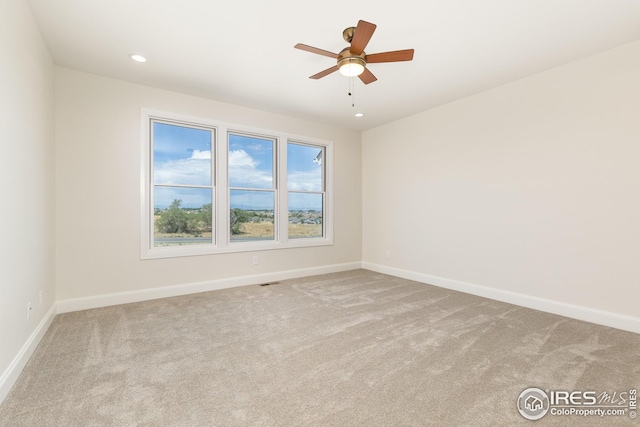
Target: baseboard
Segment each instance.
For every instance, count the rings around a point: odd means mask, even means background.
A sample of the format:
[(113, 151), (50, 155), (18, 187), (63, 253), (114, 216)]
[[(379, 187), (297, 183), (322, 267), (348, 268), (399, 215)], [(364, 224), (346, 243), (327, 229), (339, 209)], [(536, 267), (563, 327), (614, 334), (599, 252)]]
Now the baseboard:
[(41, 321), (14, 358), (0, 378), (0, 404), (3, 402), (13, 386), (35, 350), (54, 319), (57, 312), (55, 302)]
[(525, 307), (588, 322), (636, 333), (640, 333), (640, 318), (610, 312), (537, 297), (479, 285), (395, 268), (368, 262), (362, 262), (362, 268), (377, 272), (466, 293)]
[(57, 304), (57, 313), (63, 313), (136, 302), (218, 290), (228, 288), (265, 283), (301, 277), (345, 271), (362, 268), (361, 262), (347, 263), (269, 273), (251, 275), (170, 286), (100, 295), (88, 297), (59, 300)]

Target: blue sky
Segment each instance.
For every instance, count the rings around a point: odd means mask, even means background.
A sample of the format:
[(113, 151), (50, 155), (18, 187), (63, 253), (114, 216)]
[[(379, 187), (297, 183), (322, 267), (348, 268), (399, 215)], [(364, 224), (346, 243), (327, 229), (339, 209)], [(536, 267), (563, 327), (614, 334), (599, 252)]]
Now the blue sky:
[(324, 187), (322, 174), (323, 170), (322, 163), (314, 161), (322, 149), (300, 144), (289, 143), (287, 146), (287, 188), (289, 191), (289, 210), (322, 210), (322, 194), (298, 193), (294, 191), (322, 191)]
[[(169, 206), (174, 199), (182, 199), (182, 207), (199, 208), (204, 204), (212, 202), (211, 191), (203, 188), (182, 188), (159, 186), (157, 184), (211, 185), (212, 131), (158, 123), (154, 123), (154, 148), (153, 173), (156, 186), (154, 193), (155, 207), (163, 209)], [(274, 196), (271, 190), (275, 188), (274, 163), (275, 142), (271, 139), (237, 134), (229, 134), (229, 186), (237, 188), (231, 191), (230, 198), (231, 207), (258, 209), (274, 209)], [(292, 210), (311, 209), (322, 210), (322, 195), (297, 193), (294, 191), (323, 191), (322, 165), (315, 161), (321, 148), (289, 143), (287, 147), (288, 166), (287, 171), (287, 189), (295, 192), (289, 194), (289, 205)]]
[(229, 134), (229, 187), (261, 189), (274, 189), (275, 184), (274, 173), (274, 158), (275, 140), (247, 136), (235, 134)]

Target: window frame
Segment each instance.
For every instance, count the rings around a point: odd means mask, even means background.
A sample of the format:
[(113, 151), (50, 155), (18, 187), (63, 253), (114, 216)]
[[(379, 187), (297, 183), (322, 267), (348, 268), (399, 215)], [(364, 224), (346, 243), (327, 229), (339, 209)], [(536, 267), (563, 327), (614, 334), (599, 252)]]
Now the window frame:
[[(284, 150), (288, 152), (288, 148), (289, 144), (293, 144), (301, 146), (318, 148), (322, 147), (322, 164), (321, 189), (320, 191), (300, 190), (290, 190), (288, 187), (288, 166), (286, 171), (287, 177), (286, 187), (282, 190), (287, 192), (287, 202), (289, 194), (293, 193), (300, 194), (317, 194), (321, 195), (323, 201), (322, 222), (322, 237), (311, 237), (311, 239), (323, 238), (326, 235), (327, 231), (325, 223), (325, 208), (328, 191), (327, 190), (328, 181), (327, 178), (326, 165), (327, 161), (325, 159), (327, 155), (325, 146), (297, 140), (290, 138), (285, 142), (285, 146)], [(287, 214), (287, 238), (289, 238), (288, 232), (289, 226), (289, 205), (287, 204), (286, 210)], [(291, 240), (306, 239), (303, 237), (292, 237)]]
[[(227, 146), (226, 152), (228, 157), (229, 151), (229, 140), (232, 135), (243, 137), (253, 138), (267, 140), (271, 140), (273, 144), (272, 161), (272, 166), (273, 170), (272, 175), (273, 182), (271, 188), (264, 188), (242, 187), (227, 185), (226, 189), (229, 201), (231, 200), (231, 191), (237, 191), (256, 192), (273, 193), (274, 201), (273, 211), (274, 211), (274, 239), (261, 240), (257, 239), (244, 241), (240, 240), (233, 241), (230, 233), (228, 237), (228, 245), (234, 245), (253, 244), (263, 242), (272, 242), (276, 241), (279, 234), (279, 225), (277, 219), (280, 211), (278, 205), (280, 189), (280, 182), (278, 174), (278, 161), (279, 157), (278, 152), (278, 148), (281, 143), (279, 139), (271, 135), (252, 133), (240, 131), (235, 129), (228, 129), (226, 138)], [(229, 162), (227, 157), (226, 165), (228, 166)], [(227, 177), (230, 176), (227, 169)], [(229, 203), (229, 213), (231, 208)]]
[[(141, 156), (140, 179), (140, 259), (153, 259), (243, 252), (333, 245), (333, 141), (268, 129), (263, 129), (204, 118), (146, 108), (141, 109)], [(199, 244), (180, 246), (153, 247), (153, 195), (152, 176), (153, 146), (151, 124), (153, 119), (171, 124), (213, 129), (215, 134), (212, 150), (212, 166), (213, 206), (212, 219), (213, 223), (211, 244)], [(228, 142), (230, 133), (237, 133), (274, 139), (274, 190), (275, 194), (274, 215), (274, 240), (257, 241), (232, 241), (230, 229), (230, 188), (228, 184)], [(288, 142), (322, 147), (324, 151), (324, 170), (323, 237), (301, 237), (288, 238), (287, 147)]]
[[(214, 207), (217, 193), (216, 170), (217, 165), (216, 152), (218, 138), (216, 127), (175, 120), (171, 121), (154, 117), (149, 118), (149, 169), (149, 206), (150, 210), (149, 219), (150, 220), (149, 227), (150, 238), (149, 243), (150, 248), (158, 248), (163, 246), (155, 246), (155, 238), (154, 221), (151, 221), (151, 211), (155, 216), (155, 199), (157, 187), (170, 188), (197, 189), (207, 189), (211, 194), (211, 202)], [(209, 184), (192, 184), (161, 182), (156, 181), (154, 175), (155, 171), (154, 167), (155, 159), (152, 141), (154, 137), (154, 125), (156, 123), (193, 129), (204, 130), (211, 132), (211, 151)], [(217, 238), (216, 233), (215, 222), (216, 218), (212, 216), (212, 230), (211, 243), (198, 243), (204, 245), (210, 245), (215, 244)]]

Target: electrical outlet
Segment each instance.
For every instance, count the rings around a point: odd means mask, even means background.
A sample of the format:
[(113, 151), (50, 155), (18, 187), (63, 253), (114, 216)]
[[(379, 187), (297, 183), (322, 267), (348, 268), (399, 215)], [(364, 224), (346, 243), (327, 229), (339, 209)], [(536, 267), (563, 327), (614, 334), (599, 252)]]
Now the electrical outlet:
[(39, 291), (39, 304), (41, 307), (43, 300), (43, 291), (41, 291), (43, 290)]
[(391, 258), (391, 251), (389, 250), (387, 250), (385, 255), (387, 259), (388, 258)]
[(29, 320), (31, 315), (32, 308), (32, 304), (30, 301), (27, 305), (27, 320)]
[(259, 258), (258, 256), (254, 256), (252, 262), (253, 265), (258, 265), (259, 263)]

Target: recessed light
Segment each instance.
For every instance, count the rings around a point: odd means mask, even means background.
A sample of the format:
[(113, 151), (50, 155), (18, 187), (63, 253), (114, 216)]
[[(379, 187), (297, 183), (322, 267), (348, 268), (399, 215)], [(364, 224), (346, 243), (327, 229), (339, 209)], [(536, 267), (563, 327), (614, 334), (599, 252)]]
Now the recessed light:
[(362, 113), (355, 113), (355, 117), (362, 117), (365, 115)]
[(130, 54), (129, 57), (133, 60), (137, 62), (143, 63), (147, 61), (147, 59), (143, 56), (139, 54)]

